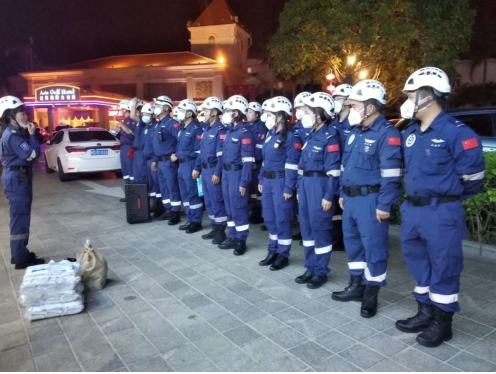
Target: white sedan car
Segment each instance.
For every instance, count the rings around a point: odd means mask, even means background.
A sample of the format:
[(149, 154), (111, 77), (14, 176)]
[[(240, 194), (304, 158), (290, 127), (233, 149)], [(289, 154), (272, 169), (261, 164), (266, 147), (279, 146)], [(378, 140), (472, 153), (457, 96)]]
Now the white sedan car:
[(119, 155), (121, 146), (119, 140), (105, 129), (92, 127), (94, 128), (69, 128), (58, 131), (48, 143), (45, 152), (45, 165), (47, 174), (57, 171), (61, 181), (66, 181), (70, 179), (71, 175), (86, 173), (105, 172), (109, 171), (120, 172), (121, 168)]

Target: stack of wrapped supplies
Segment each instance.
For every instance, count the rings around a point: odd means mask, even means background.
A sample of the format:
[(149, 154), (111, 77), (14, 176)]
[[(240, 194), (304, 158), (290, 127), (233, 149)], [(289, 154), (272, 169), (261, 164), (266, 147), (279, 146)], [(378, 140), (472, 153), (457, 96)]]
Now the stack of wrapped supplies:
[(84, 287), (80, 279), (81, 267), (79, 263), (66, 261), (56, 262), (51, 261), (51, 263), (29, 267), (26, 270), (20, 290), (19, 303), (26, 308), (25, 317), (29, 320), (35, 320), (61, 316), (80, 313), (84, 308), (84, 300), (83, 295)]

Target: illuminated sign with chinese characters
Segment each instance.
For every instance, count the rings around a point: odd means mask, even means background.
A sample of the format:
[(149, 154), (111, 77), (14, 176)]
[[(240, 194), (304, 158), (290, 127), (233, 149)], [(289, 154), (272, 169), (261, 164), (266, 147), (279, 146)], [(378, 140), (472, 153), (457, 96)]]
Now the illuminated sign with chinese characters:
[(35, 97), (37, 102), (59, 102), (76, 101), (80, 99), (80, 88), (75, 86), (61, 85), (52, 85), (50, 86), (40, 87), (35, 90)]

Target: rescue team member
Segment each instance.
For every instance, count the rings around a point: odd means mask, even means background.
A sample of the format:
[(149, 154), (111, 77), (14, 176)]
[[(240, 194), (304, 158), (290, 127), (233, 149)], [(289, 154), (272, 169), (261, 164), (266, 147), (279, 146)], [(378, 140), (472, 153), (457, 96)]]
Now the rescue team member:
[[(335, 111), (336, 117), (331, 124), (336, 128), (339, 134), (341, 143), (340, 145), (342, 154), (344, 152), (347, 137), (351, 130), (351, 127), (348, 120), (349, 109), (349, 105), (346, 104), (347, 99), (351, 92), (352, 86), (348, 84), (344, 84), (337, 86), (333, 93), (333, 98), (335, 102)], [(335, 210), (333, 218), (333, 251), (345, 251), (342, 221), (342, 216), (343, 212), (339, 203), (339, 196), (336, 196), (335, 206)]]
[(332, 248), (332, 218), (334, 210), (333, 202), (334, 196), (339, 194), (340, 158), (339, 136), (336, 129), (330, 125), (334, 109), (334, 102), (330, 94), (319, 92), (303, 99), (305, 114), (301, 121), (304, 128), (313, 127), (303, 147), (299, 164), (298, 198), (299, 202), (299, 219), (305, 254), (305, 262), (306, 272), (295, 279), (296, 283), (305, 284), (312, 290), (320, 287), (327, 282), (328, 266), (330, 260)]
[(467, 236), (464, 212), (461, 201), (477, 194), (484, 181), (485, 168), (481, 142), (475, 132), (463, 123), (451, 117), (442, 110), (451, 89), (447, 75), (439, 68), (427, 67), (414, 72), (407, 80), (403, 92), (409, 97), (401, 108), (402, 118), (413, 118), (413, 122), (402, 132), (402, 145), (405, 163), (405, 184), (407, 199), (402, 205), (401, 245), (406, 263), (417, 283), (413, 292), (418, 304), (418, 313), (413, 317), (395, 322), (399, 330), (412, 333), (423, 331), (416, 339), (419, 344), (428, 347), (435, 347), (452, 338), (452, 315), (460, 310), (458, 299), (463, 261), (462, 239)]
[[(132, 175), (133, 171), (133, 153), (132, 146), (134, 139), (134, 132), (137, 122), (132, 120), (130, 117), (130, 113), (129, 100), (121, 100), (119, 107), (121, 111), (121, 115), (125, 117), (123, 121), (119, 123), (119, 130), (117, 137), (121, 144), (120, 156), (121, 168), (124, 181), (127, 183), (134, 180)], [(125, 197), (119, 200), (125, 202)]]
[(291, 102), (286, 97), (276, 97), (271, 100), (266, 111), (268, 112), (266, 126), (269, 131), (262, 150), (264, 162), (260, 171), (259, 181), (259, 190), (262, 194), (263, 212), (264, 221), (269, 231), (268, 253), (266, 258), (258, 263), (262, 266), (271, 265), (270, 270), (280, 270), (289, 265), (289, 260), (292, 238), (292, 230), (291, 223), (296, 205), (295, 196), (298, 168), (302, 145), (300, 139), (291, 129), (289, 122), (292, 112)]
[(262, 217), (262, 212), (261, 195), (258, 189), (258, 180), (262, 163), (262, 148), (266, 137), (267, 131), (265, 124), (260, 120), (261, 116), (262, 106), (257, 102), (249, 102), (246, 118), (252, 132), (255, 143), (255, 164), (254, 162), (250, 190), (250, 198), (252, 201), (252, 205), (250, 223), (259, 224), (263, 222)]
[(249, 125), (243, 122), (248, 108), (248, 103), (246, 99), (238, 94), (229, 98), (224, 108), (223, 121), (228, 127), (223, 147), (223, 170), (222, 187), (225, 205), (228, 216), (229, 238), (223, 243), (219, 245), (219, 249), (234, 249), (234, 255), (243, 255), (246, 250), (246, 241), (249, 231), (248, 206), (249, 188), (252, 176), (252, 169), (254, 161), (255, 143)]
[(195, 180), (201, 173), (203, 191), (206, 208), (212, 226), (212, 230), (208, 234), (202, 235), (202, 239), (208, 240), (212, 240), (212, 244), (222, 244), (226, 239), (225, 231), (227, 223), (227, 213), (225, 209), (221, 183), (222, 173), (222, 164), (223, 146), (227, 131), (224, 125), (220, 122), (219, 118), (223, 111), (222, 101), (216, 97), (208, 97), (201, 106), (205, 110), (206, 127), (201, 141), (200, 156), (197, 160), (193, 174)]
[(11, 264), (15, 264), (15, 269), (24, 269), (29, 266), (42, 264), (46, 261), (37, 257), (34, 253), (28, 250), (32, 197), (33, 199), (32, 182), (33, 175), (32, 170), (33, 163), (42, 155), (36, 135), (36, 128), (34, 124), (28, 122), (28, 117), (23, 103), (19, 98), (12, 96), (0, 97), (0, 115), (2, 126), (2, 133), (0, 147), (0, 158), (3, 166), (2, 179), (2, 188), (8, 199), (10, 211), (10, 234)]
[[(263, 102), (261, 106), (261, 114), (260, 119), (264, 124), (267, 118), (268, 112), (265, 112), (270, 101), (270, 99), (268, 99)], [(263, 224), (260, 226), (260, 230), (263, 231), (268, 231), (267, 226)], [(258, 185), (257, 188), (258, 190)]]
[(203, 131), (200, 125), (196, 120), (197, 110), (196, 104), (192, 100), (186, 99), (181, 101), (178, 107), (179, 112), (178, 119), (182, 125), (178, 136), (176, 152), (171, 155), (171, 161), (174, 163), (179, 163), (178, 178), (179, 188), (184, 208), (187, 215), (187, 222), (179, 227), (179, 229), (189, 234), (202, 230), (203, 203), (201, 198), (198, 194), (198, 188), (196, 180), (200, 174), (193, 173), (194, 168), (200, 153), (200, 145)]
[(380, 82), (373, 80), (364, 80), (354, 86), (348, 100), (350, 106), (349, 123), (354, 127), (348, 137), (342, 164), (341, 185), (342, 197), (339, 202), (343, 211), (343, 225), (345, 246), (348, 253), (348, 266), (350, 270), (350, 283), (343, 291), (333, 292), (332, 299), (343, 302), (353, 300), (362, 301), (360, 315), (365, 318), (373, 317), (377, 310), (377, 299), (380, 288), (386, 286), (386, 272), (387, 268), (389, 219), (392, 205), (398, 202), (401, 191), (401, 141), (399, 131), (381, 115), (386, 103), (386, 91)]
[(138, 112), (139, 98), (134, 98), (129, 101), (130, 117), (136, 124), (134, 131), (134, 138), (132, 146), (133, 160), (132, 178), (135, 183), (146, 183), (147, 179), (146, 172), (146, 162), (143, 151), (144, 149), (144, 133), (146, 124), (142, 119), (141, 113), (146, 114), (150, 121), (154, 110), (151, 104), (147, 104)]
[(152, 171), (158, 171), (158, 176), (164, 212), (158, 219), (163, 220), (169, 219), (168, 225), (177, 225), (180, 221), (180, 214), (181, 200), (178, 182), (178, 164), (170, 160), (172, 155), (177, 150), (177, 137), (181, 128), (180, 123), (170, 117), (173, 104), (171, 99), (164, 95), (154, 99), (154, 104), (155, 108), (154, 113), (157, 117), (158, 121), (153, 138), (153, 145), (154, 157), (151, 166)]

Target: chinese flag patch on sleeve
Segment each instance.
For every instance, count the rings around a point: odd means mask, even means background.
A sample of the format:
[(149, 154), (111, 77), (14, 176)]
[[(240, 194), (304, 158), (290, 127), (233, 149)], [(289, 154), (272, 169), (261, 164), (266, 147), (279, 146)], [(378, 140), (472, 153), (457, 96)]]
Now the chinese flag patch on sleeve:
[(221, 139), (219, 140), (225, 140), (226, 135), (225, 134), (221, 134), (219, 138)]
[(180, 125), (180, 123), (176, 123), (174, 126), (174, 128), (178, 128)]
[(201, 140), (202, 139), (202, 135), (197, 135), (197, 140)]
[(472, 138), (470, 139), (469, 139), (462, 141), (462, 145), (464, 150), (469, 150), (475, 148), (477, 148), (479, 145), (478, 141), (476, 138)]
[(398, 137), (389, 137), (388, 140), (388, 145), (393, 146), (401, 146), (401, 139)]
[(302, 148), (302, 147), (301, 143), (295, 143), (294, 146), (296, 150), (301, 150)]
[(246, 139), (242, 139), (242, 144), (245, 145), (250, 145), (251, 143), (251, 139), (247, 138)]
[(329, 152), (338, 152), (340, 149), (338, 144), (334, 144), (332, 145), (328, 145), (327, 150)]

